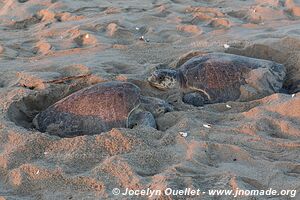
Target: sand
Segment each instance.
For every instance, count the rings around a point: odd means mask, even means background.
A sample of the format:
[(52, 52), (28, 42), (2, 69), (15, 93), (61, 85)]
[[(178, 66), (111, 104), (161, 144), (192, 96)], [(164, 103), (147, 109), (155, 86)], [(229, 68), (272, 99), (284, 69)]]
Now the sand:
[[(100, 1), (46, 0), (2, 0), (0, 6), (0, 199), (12, 200), (21, 199), (164, 199), (232, 199), (232, 196), (211, 196), (205, 194), (198, 196), (116, 196), (112, 194), (112, 188), (127, 189), (150, 189), (163, 190), (167, 188), (179, 189), (190, 188), (205, 191), (212, 189), (253, 189), (262, 190), (271, 188), (275, 189), (299, 190), (300, 184), (300, 1), (296, 0), (225, 1), (215, 0), (208, 1), (178, 0), (171, 1), (161, 0)], [(82, 136), (71, 138), (61, 138), (38, 132), (32, 126), (32, 120), (37, 113), (69, 94), (80, 89), (99, 82), (114, 80), (129, 81), (139, 85), (145, 95), (164, 98), (168, 95), (149, 87), (145, 79), (151, 71), (157, 67), (175, 67), (186, 60), (184, 55), (194, 55), (207, 52), (224, 52), (271, 60), (284, 64), (287, 70), (287, 76), (284, 85), (285, 93), (274, 94), (251, 102), (231, 102), (208, 105), (201, 108), (185, 105), (180, 105), (176, 111), (167, 113), (157, 119), (158, 128), (117, 129), (91, 136)], [(236, 199), (268, 199), (264, 196), (241, 196)], [(300, 199), (298, 194), (293, 198), (289, 196), (273, 196), (269, 199)], [(187, 133), (184, 138), (180, 132)]]

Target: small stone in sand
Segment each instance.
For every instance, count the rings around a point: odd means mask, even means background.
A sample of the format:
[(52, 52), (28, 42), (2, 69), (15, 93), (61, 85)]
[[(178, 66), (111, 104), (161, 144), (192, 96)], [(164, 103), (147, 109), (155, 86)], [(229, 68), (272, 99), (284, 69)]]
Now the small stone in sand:
[(292, 94), (292, 98), (295, 97), (296, 94)]
[(187, 137), (188, 133), (186, 132), (179, 132), (179, 134), (183, 137)]
[(138, 39), (145, 42), (149, 42), (149, 39), (147, 39), (143, 36), (142, 36)]
[(230, 48), (230, 45), (226, 44), (224, 44), (224, 48), (226, 49)]
[(38, 175), (40, 171), (38, 169), (36, 173)]
[(211, 124), (203, 124), (203, 127), (207, 128), (211, 128)]
[(230, 105), (226, 104), (227, 109), (228, 108), (232, 108)]

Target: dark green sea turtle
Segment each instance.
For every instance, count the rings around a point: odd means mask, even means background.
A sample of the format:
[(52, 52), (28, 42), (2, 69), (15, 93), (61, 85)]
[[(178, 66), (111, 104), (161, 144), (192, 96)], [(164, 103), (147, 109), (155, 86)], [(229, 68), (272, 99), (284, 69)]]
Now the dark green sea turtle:
[(145, 126), (156, 127), (155, 117), (161, 114), (172, 110), (171, 106), (163, 100), (151, 97), (141, 96), (139, 87), (131, 83), (114, 81), (110, 82), (100, 83), (83, 89), (72, 94), (59, 101), (37, 115), (33, 121), (36, 128), (42, 132), (47, 132), (51, 134), (67, 137), (85, 134), (98, 134), (104, 131), (107, 131), (113, 128), (124, 127)]
[(277, 92), (281, 89), (285, 75), (285, 69), (283, 65), (270, 61), (260, 59), (256, 59), (242, 56), (224, 53), (210, 53), (200, 56), (191, 58), (177, 69), (159, 69), (153, 72), (147, 81), (153, 86), (161, 90), (180, 89), (181, 95), (183, 102), (196, 106), (200, 106), (207, 103), (214, 103), (238, 100), (239, 101), (244, 101), (256, 99)]

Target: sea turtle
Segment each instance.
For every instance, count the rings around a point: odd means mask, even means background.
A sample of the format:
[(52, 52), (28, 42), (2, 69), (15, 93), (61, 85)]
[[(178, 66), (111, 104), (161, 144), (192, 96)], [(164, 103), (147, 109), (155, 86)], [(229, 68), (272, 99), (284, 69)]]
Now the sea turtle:
[(208, 53), (203, 55), (191, 58), (177, 69), (158, 69), (153, 72), (148, 79), (150, 85), (162, 90), (180, 89), (182, 100), (183, 102), (197, 106), (202, 106), (203, 104), (224, 102), (237, 100), (240, 101), (244, 101), (251, 100), (263, 97), (279, 91), (282, 87), (283, 81), (286, 73), (283, 65), (271, 61), (246, 57), (242, 56), (224, 53)]
[(131, 83), (127, 82), (112, 81), (110, 82), (100, 83), (78, 91), (68, 96), (57, 102), (45, 110), (41, 112), (34, 118), (33, 123), (36, 128), (42, 132), (46, 132), (63, 137), (68, 137), (86, 134), (97, 134), (115, 128), (121, 127), (148, 126), (156, 128), (155, 116), (156, 117), (161, 114), (172, 110), (172, 106), (167, 103), (163, 100), (151, 97), (142, 96), (139, 87)]

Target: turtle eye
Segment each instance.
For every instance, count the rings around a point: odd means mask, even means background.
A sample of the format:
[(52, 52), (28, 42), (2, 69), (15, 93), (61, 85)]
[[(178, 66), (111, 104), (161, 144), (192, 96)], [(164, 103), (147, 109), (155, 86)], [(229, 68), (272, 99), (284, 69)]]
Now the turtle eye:
[(158, 108), (157, 111), (158, 113), (162, 113), (163, 111), (163, 109), (162, 108)]

